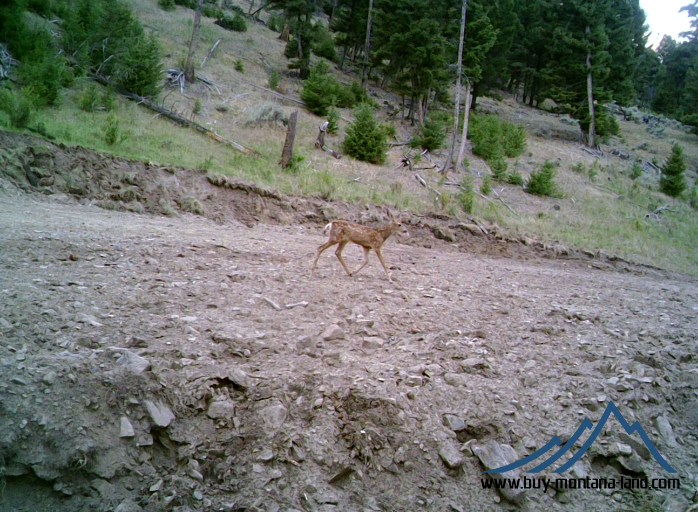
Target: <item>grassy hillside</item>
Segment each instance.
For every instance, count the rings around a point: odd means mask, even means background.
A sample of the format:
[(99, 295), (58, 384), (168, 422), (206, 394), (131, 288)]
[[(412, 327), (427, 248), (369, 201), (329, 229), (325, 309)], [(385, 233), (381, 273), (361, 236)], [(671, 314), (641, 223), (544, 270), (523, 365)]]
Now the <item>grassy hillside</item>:
[[(421, 175), (440, 196), (422, 187), (411, 172), (398, 165), (405, 154), (404, 146), (390, 149), (386, 163), (377, 167), (345, 157), (337, 161), (313, 147), (319, 125), (324, 121), (296, 105), (253, 86), (267, 87), (272, 70), (282, 74), (279, 92), (298, 99), (303, 82), (288, 75), (283, 42), (277, 39), (278, 34), (263, 26), (248, 22), (247, 33), (226, 31), (203, 17), (197, 56), (197, 72), (213, 80), (214, 87), (198, 82), (181, 91), (167, 87), (159, 98), (168, 108), (260, 153), (262, 157), (250, 157), (188, 129), (184, 129), (127, 100), (117, 99), (113, 115), (102, 111), (86, 112), (79, 107), (83, 97), (94, 85), (84, 78), (73, 83), (58, 107), (42, 110), (36, 118), (56, 140), (140, 160), (187, 166), (247, 178), (290, 194), (317, 195), (321, 198), (387, 204), (419, 212), (434, 209), (465, 217), (458, 204), (459, 184), (466, 173), (443, 176), (428, 168), (435, 163), (423, 159), (415, 164)], [(509, 96), (502, 100), (478, 99), (479, 108), (525, 126), (529, 136), (528, 150), (520, 159), (509, 159), (509, 169), (519, 171), (525, 179), (547, 159), (556, 164), (561, 198), (542, 198), (528, 194), (519, 186), (496, 184), (488, 200), (476, 196), (472, 215), (523, 235), (595, 251), (599, 249), (638, 262), (698, 275), (698, 252), (694, 246), (698, 235), (698, 215), (683, 200), (672, 200), (657, 191), (658, 175), (645, 175), (633, 181), (629, 176), (632, 161), (608, 155), (598, 158), (587, 153), (574, 141), (578, 130), (561, 122), (559, 117), (514, 102)], [(147, 31), (157, 35), (165, 51), (165, 67), (182, 68), (192, 27), (193, 11), (180, 7), (171, 13), (159, 9), (155, 0), (127, 0)], [(663, 138), (653, 139), (642, 124), (620, 121), (621, 136), (602, 146), (605, 151), (615, 146), (641, 160), (663, 162), (675, 140), (684, 145), (689, 171), (689, 186), (693, 184), (698, 158), (698, 137), (668, 127)], [(292, 172), (282, 172), (278, 164), (286, 129), (282, 125), (261, 120), (264, 111), (277, 110), (286, 115), (296, 109), (300, 112), (295, 152), (303, 158)], [(483, 161), (469, 154), (468, 174), (473, 178), (476, 191), (490, 170)], [(371, 93), (378, 104), (400, 104), (397, 97), (371, 83)], [(417, 129), (397, 115), (395, 125), (398, 139), (404, 141)], [(328, 145), (340, 151), (346, 121), (340, 121), (340, 134), (328, 138)], [(348, 83), (356, 78), (350, 62), (343, 73), (332, 71), (342, 83)], [(105, 131), (110, 127), (120, 141), (113, 145), (106, 144)], [(664, 204), (671, 207), (656, 218), (645, 215)], [(202, 69), (201, 63), (217, 40), (221, 43)], [(244, 73), (234, 69), (237, 61), (243, 63)], [(388, 121), (386, 107), (377, 116)], [(343, 110), (343, 119), (351, 119), (351, 111)]]

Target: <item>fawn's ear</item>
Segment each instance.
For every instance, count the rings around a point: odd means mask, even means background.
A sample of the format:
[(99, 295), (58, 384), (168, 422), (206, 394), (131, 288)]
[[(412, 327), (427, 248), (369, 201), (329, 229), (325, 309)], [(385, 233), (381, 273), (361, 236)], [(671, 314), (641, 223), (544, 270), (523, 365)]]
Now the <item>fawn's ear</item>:
[(386, 212), (388, 216), (391, 220), (394, 220), (394, 218), (389, 209), (386, 206)]

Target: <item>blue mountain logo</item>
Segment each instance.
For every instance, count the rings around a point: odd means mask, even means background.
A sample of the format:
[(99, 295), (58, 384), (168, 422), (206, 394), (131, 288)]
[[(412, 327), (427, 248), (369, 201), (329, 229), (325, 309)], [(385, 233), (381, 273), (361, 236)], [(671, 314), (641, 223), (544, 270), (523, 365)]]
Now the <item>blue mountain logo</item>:
[[(602, 430), (612, 412), (628, 435), (638, 433), (646, 446), (659, 464), (670, 473), (678, 472), (671, 467), (658, 451), (638, 421), (630, 425), (625, 419), (613, 402), (610, 402), (595, 429), (592, 422), (586, 417), (573, 435), (566, 443), (542, 463), (527, 471), (527, 473), (537, 473), (547, 468), (558, 460), (570, 449), (586, 430), (594, 428), (586, 441), (579, 451), (568, 461), (553, 472), (562, 473), (569, 469), (586, 453)], [(561, 439), (556, 435), (553, 439), (530, 455), (511, 464), (484, 472), (487, 473), (503, 473), (520, 467), (541, 457), (554, 447), (562, 445)]]

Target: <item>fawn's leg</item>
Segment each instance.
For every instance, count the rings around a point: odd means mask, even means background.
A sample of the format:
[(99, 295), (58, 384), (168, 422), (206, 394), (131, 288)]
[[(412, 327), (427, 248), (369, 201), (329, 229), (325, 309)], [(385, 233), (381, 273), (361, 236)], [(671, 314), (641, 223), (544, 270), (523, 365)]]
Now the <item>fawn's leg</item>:
[(369, 256), (370, 248), (364, 247), (363, 246), (364, 254), (364, 262), (362, 266), (353, 273), (353, 276), (357, 274), (368, 264), (369, 260)]
[(392, 279), (389, 271), (388, 270), (384, 260), (381, 253), (380, 248), (376, 248), (375, 251), (387, 275), (390, 282), (392, 282)]
[(341, 254), (343, 250), (347, 243), (348, 242), (344, 241), (339, 243), (338, 247), (335, 253), (340, 262), (343, 266), (345, 270), (350, 277), (352, 276), (352, 273), (351, 273), (343, 259)]
[(334, 242), (333, 243), (332, 239), (318, 247), (316, 255), (312, 268), (312, 270), (316, 269), (317, 265), (317, 263), (323, 251), (335, 244), (338, 242)]

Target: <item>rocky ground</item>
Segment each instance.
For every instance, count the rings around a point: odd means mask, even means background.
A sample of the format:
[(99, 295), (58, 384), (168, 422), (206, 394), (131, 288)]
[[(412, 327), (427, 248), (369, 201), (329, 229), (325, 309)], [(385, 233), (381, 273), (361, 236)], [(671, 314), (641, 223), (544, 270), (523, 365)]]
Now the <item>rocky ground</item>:
[[(405, 219), (411, 237), (395, 236), (383, 249), (396, 282), (390, 284), (374, 256), (359, 277), (349, 278), (329, 250), (314, 273), (309, 272), (316, 247), (325, 241), (321, 225), (336, 214), (380, 225), (380, 211), (284, 197), (220, 179), (115, 160), (50, 145), (6, 151), (0, 191), (0, 450), (0, 511), (264, 510), (273, 511), (687, 510), (695, 500), (698, 408), (698, 365), (695, 354), (698, 311), (698, 286), (693, 279), (596, 255), (512, 239), (437, 217)], [(514, 460), (528, 455), (557, 435), (566, 441), (586, 417), (596, 423), (611, 400), (630, 423), (638, 420), (661, 453), (678, 472), (680, 491), (532, 491), (500, 494), (481, 485), (489, 453), (499, 451)], [(616, 420), (610, 420), (593, 447), (570, 472), (576, 476), (671, 477), (644, 451), (637, 435), (627, 436)], [(183, 191), (195, 188), (205, 216), (182, 212), (187, 204)], [(350, 267), (359, 266), (362, 251), (348, 247), (344, 254)]]

